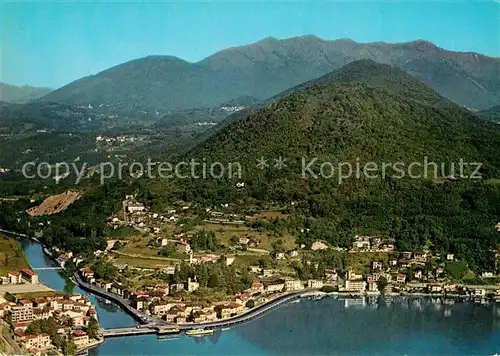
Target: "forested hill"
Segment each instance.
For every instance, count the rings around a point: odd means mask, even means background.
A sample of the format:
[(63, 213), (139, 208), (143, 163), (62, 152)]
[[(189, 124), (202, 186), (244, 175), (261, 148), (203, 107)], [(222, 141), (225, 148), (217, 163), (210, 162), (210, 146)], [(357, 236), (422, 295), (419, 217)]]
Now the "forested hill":
[(344, 83), (361, 83), (366, 84), (372, 87), (381, 88), (386, 90), (393, 95), (399, 95), (406, 99), (411, 99), (432, 106), (448, 106), (453, 105), (453, 103), (414, 77), (407, 73), (397, 67), (385, 64), (381, 64), (369, 59), (352, 62), (321, 77), (311, 80), (289, 89), (277, 95), (274, 99), (283, 97), (294, 92), (302, 90), (312, 86), (329, 86)]
[(282, 98), (252, 112), (247, 116), (231, 123), (194, 150), (192, 154), (209, 156), (216, 160), (245, 162), (250, 171), (256, 171), (253, 162), (261, 156), (268, 157), (286, 156), (290, 163), (303, 157), (315, 157), (351, 161), (358, 158), (363, 162), (373, 161), (388, 162), (421, 160), (426, 156), (438, 162), (457, 162), (461, 159), (484, 163), (482, 173), (489, 177), (498, 177), (500, 173), (500, 155), (495, 147), (500, 147), (500, 127), (485, 120), (478, 120), (475, 115), (451, 103), (411, 76), (397, 69), (370, 61), (358, 61), (347, 65), (341, 69), (293, 90)]
[[(230, 123), (218, 133), (191, 151), (188, 157), (223, 162), (240, 162), (243, 168), (242, 179), (177, 181), (175, 187), (169, 187), (168, 195), (201, 202), (208, 204), (231, 202), (256, 201), (263, 205), (274, 203), (285, 205), (292, 216), (288, 228), (295, 232), (305, 227), (310, 229), (308, 235), (300, 234), (299, 241), (307, 244), (320, 237), (335, 245), (348, 246), (354, 234), (376, 234), (395, 238), (399, 250), (416, 250), (430, 246), (437, 252), (452, 252), (465, 259), (474, 267), (492, 266), (492, 251), (500, 241), (495, 225), (500, 215), (500, 186), (494, 178), (500, 178), (500, 125), (482, 119), (455, 105), (437, 106), (427, 103), (429, 98), (440, 98), (426, 87), (405, 75), (395, 75), (390, 81), (397, 84), (388, 89), (365, 84), (369, 81), (330, 84), (309, 85), (251, 113), (247, 117)], [(335, 167), (340, 162), (350, 162), (354, 167), (359, 158), (361, 168), (369, 162), (382, 163), (404, 162), (407, 166), (413, 162), (431, 161), (445, 164), (444, 170), (439, 169), (439, 178), (398, 179), (390, 175), (385, 179), (350, 176), (339, 184), (338, 173), (332, 177), (301, 175), (302, 157), (308, 161), (317, 158), (311, 169), (317, 174), (322, 163), (331, 162)], [(451, 174), (451, 163), (458, 165), (460, 158), (467, 162), (482, 162), (482, 180), (460, 179), (456, 170), (454, 179), (442, 179)], [(165, 184), (155, 180), (150, 186), (151, 201), (161, 201), (165, 196)], [(344, 76), (351, 77), (367, 64), (363, 62), (343, 69)], [(284, 157), (286, 166), (280, 169), (274, 166), (279, 156)], [(256, 165), (261, 158), (266, 159), (269, 166), (261, 169)], [(245, 188), (236, 188), (237, 180), (245, 182)], [(412, 98), (405, 98), (405, 93), (412, 93)]]

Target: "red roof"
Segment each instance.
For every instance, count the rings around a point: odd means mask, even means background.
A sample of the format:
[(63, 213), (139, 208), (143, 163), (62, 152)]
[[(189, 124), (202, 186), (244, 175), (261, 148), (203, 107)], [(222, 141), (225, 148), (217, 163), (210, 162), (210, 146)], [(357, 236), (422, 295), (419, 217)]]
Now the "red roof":
[(31, 322), (24, 321), (22, 322), (15, 322), (13, 325), (14, 329), (18, 328), (22, 328), (27, 327), (30, 323)]
[(11, 271), (10, 270), (9, 275), (19, 276), (21, 274), (17, 271)]
[(26, 269), (22, 269), (22, 273), (23, 272), (28, 275), (31, 276), (37, 275), (35, 274), (36, 273), (31, 270), (26, 268), (25, 268)]
[(75, 336), (83, 336), (87, 335), (85, 331), (78, 329), (76, 330), (74, 330), (73, 333)]

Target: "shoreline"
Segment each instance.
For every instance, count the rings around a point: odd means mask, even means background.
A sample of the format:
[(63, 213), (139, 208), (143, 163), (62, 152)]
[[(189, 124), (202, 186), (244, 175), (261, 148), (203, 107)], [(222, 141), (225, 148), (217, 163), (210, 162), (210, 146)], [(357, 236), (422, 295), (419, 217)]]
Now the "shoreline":
[[(495, 299), (491, 299), (486, 297), (477, 297), (466, 295), (461, 295), (454, 293), (425, 293), (421, 292), (409, 293), (393, 293), (367, 292), (359, 293), (344, 291), (324, 292), (317, 290), (306, 290), (296, 291), (289, 294), (295, 297), (288, 300), (247, 318), (234, 324), (242, 324), (269, 313), (279, 306), (290, 304), (296, 302), (302, 298), (306, 298), (309, 296), (313, 299), (322, 299), (328, 297), (333, 297), (337, 296), (358, 299), (366, 297), (411, 297), (455, 299), (462, 299), (469, 302), (473, 302), (478, 299), (490, 302), (495, 302)], [(209, 323), (200, 323), (196, 324), (164, 324), (164, 326), (182, 327), (183, 331), (199, 327), (203, 327), (217, 329), (222, 332), (226, 327), (218, 325), (212, 325)], [(89, 349), (97, 348), (104, 343), (106, 338), (102, 338), (78, 350), (78, 353), (88, 352)], [(223, 324), (231, 320), (243, 317), (249, 313), (252, 313), (253, 308), (233, 317), (219, 320), (217, 324)], [(89, 290), (91, 294), (99, 296), (112, 301), (124, 312), (130, 315), (125, 308), (114, 300)], [(36, 239), (18, 234), (11, 234), (18, 238), (25, 238), (42, 246), (42, 248), (47, 247)], [(268, 301), (260, 305), (260, 307), (271, 304), (277, 300), (284, 297), (287, 294), (279, 294)], [(50, 259), (59, 265), (61, 264), (52, 256), (47, 254)], [(80, 288), (85, 289), (81, 284), (76, 281)], [(0, 233), (10, 233), (0, 229)], [(319, 298), (314, 298), (314, 296), (319, 296)], [(112, 336), (116, 338), (122, 336)]]

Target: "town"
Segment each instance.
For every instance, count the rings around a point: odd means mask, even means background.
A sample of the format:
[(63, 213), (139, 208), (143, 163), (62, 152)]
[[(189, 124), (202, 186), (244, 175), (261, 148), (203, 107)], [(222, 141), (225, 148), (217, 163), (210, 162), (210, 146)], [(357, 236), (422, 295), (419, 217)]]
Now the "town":
[[(393, 240), (379, 236), (354, 236), (351, 247), (330, 246), (326, 241), (314, 240), (308, 248), (303, 244), (297, 245), (292, 241), (270, 242), (269, 234), (259, 233), (248, 226), (255, 226), (250, 217), (228, 211), (228, 205), (221, 205), (221, 212), (210, 208), (202, 208), (203, 218), (197, 225), (189, 222), (195, 208), (189, 204), (181, 202), (175, 207), (167, 209), (163, 215), (151, 211), (133, 195), (127, 195), (122, 205), (124, 209), (108, 219), (108, 223), (113, 232), (106, 249), (95, 251), (91, 260), (57, 249), (53, 250), (61, 264), (70, 259), (77, 264), (80, 276), (87, 283), (126, 300), (135, 309), (159, 322), (180, 324), (216, 321), (242, 314), (281, 295), (293, 292), (314, 290), (330, 293), (342, 293), (350, 295), (400, 295), (415, 294), (443, 296), (466, 296), (474, 298), (500, 300), (500, 287), (496, 286), (497, 275), (492, 271), (485, 271), (477, 278), (485, 283), (466, 284), (463, 280), (471, 271), (451, 253), (436, 257), (429, 251), (396, 251)], [(342, 264), (324, 262), (333, 258), (346, 261)], [(306, 229), (299, 232), (306, 234)]]
[[(12, 293), (6, 292), (0, 299), (0, 316), (13, 332), (13, 340), (25, 351), (32, 355), (39, 355), (46, 354), (51, 351), (73, 354), (79, 351), (98, 344), (103, 341), (100, 331), (97, 314), (95, 308), (86, 296), (78, 294), (63, 294), (47, 291), (48, 292), (24, 293)], [(38, 284), (38, 275), (29, 269), (24, 269), (20, 271), (10, 271), (7, 278), (2, 277), (2, 285), (7, 284), (14, 286), (21, 284)]]
[[(121, 210), (108, 217), (107, 225), (109, 229), (106, 248), (85, 253), (77, 253), (55, 246), (44, 246), (43, 251), (52, 258), (69, 277), (83, 288), (123, 305), (142, 324), (161, 330), (197, 330), (205, 325), (223, 325), (234, 320), (246, 320), (245, 316), (290, 297), (303, 296), (345, 295), (350, 297), (418, 295), (470, 298), (482, 303), (491, 300), (500, 301), (500, 288), (497, 284), (498, 275), (492, 270), (476, 275), (452, 253), (434, 254), (428, 249), (417, 251), (398, 251), (392, 238), (381, 236), (354, 235), (348, 246), (334, 246), (321, 238), (304, 243), (299, 237), (309, 235), (309, 229), (303, 228), (298, 231), (299, 239), (287, 233), (277, 233), (273, 228), (285, 214), (276, 211), (244, 213), (228, 204), (222, 204), (218, 207), (201, 207), (180, 201), (161, 213), (148, 207), (134, 194), (124, 196)], [(28, 267), (0, 276), (1, 285), (19, 293), (5, 293), (0, 305), (0, 314), (14, 334), (14, 340), (25, 350), (36, 355), (52, 350), (82, 350), (102, 342), (105, 336), (126, 331), (100, 329), (95, 309), (86, 296), (76, 294), (62, 295), (44, 289), (35, 272)], [(43, 237), (43, 229), (50, 224), (50, 214), (40, 214), (34, 239)], [(466, 283), (468, 277), (483, 283)], [(20, 293), (29, 286), (31, 293)]]

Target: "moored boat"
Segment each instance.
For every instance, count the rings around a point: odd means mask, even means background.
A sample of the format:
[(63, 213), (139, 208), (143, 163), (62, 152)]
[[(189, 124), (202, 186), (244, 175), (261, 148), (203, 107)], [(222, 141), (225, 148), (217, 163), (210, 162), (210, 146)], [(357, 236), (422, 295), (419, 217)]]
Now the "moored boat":
[(191, 329), (193, 330), (188, 330), (186, 331), (186, 335), (193, 336), (212, 335), (214, 331), (211, 329)]
[(178, 328), (163, 328), (161, 327), (157, 329), (157, 333), (160, 334), (175, 334), (180, 332), (180, 329)]

